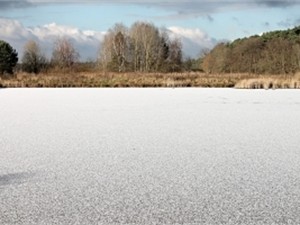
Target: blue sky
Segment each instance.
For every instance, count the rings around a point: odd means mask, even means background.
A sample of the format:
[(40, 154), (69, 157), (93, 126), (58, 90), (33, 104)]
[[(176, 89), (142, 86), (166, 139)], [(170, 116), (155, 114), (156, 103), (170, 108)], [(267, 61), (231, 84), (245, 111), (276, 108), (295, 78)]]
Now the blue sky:
[(34, 39), (39, 41), (49, 53), (51, 49), (51, 40), (58, 36), (68, 36), (73, 39), (75, 45), (79, 48), (82, 58), (95, 58), (99, 47), (105, 32), (117, 22), (121, 22), (128, 26), (137, 21), (144, 21), (153, 22), (156, 26), (167, 28), (177, 36), (181, 37), (184, 46), (185, 56), (195, 56), (200, 53), (202, 49), (211, 48), (217, 43), (223, 40), (230, 40), (274, 30), (290, 28), (300, 24), (300, 1), (292, 0), (242, 0), (238, 1), (226, 0), (193, 0), (171, 1), (143, 1), (139, 0), (127, 1), (116, 0), (108, 1), (101, 0), (87, 1), (52, 1), (32, 0), (0, 1), (0, 38), (10, 42), (21, 52), (23, 46), (27, 39)]

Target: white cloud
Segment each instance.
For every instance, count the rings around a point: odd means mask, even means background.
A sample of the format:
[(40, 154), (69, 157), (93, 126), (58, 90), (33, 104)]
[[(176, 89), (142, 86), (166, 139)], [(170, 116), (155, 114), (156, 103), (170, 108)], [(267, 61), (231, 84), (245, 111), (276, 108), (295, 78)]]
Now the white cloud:
[[(48, 24), (41, 26), (31, 27), (27, 27), (18, 21), (16, 20), (0, 18), (0, 38), (10, 43), (17, 50), (21, 59), (24, 44), (30, 39), (38, 41), (48, 57), (50, 57), (52, 52), (53, 44), (58, 37), (66, 37), (70, 39), (80, 54), (82, 60), (91, 59), (95, 59), (97, 56), (100, 44), (105, 34), (105, 32), (90, 30), (84, 30), (74, 27), (59, 25), (55, 23)], [(217, 41), (209, 36), (204, 32), (199, 29), (190, 29), (179, 27), (170, 27), (168, 28), (171, 38), (178, 37), (182, 39), (184, 55), (193, 57), (197, 56), (204, 49), (209, 49), (213, 48)]]
[(28, 30), (24, 29), (24, 28), (21, 23), (15, 20), (5, 19), (0, 19), (0, 23), (1, 37), (8, 38), (17, 39), (21, 39), (30, 35)]
[(174, 27), (169, 27), (168, 29), (171, 33), (171, 37), (177, 37), (181, 38), (183, 45), (183, 50), (186, 55), (191, 57), (195, 57), (199, 55), (200, 54), (202, 50), (211, 49), (216, 45), (217, 41), (216, 39), (212, 38), (206, 33), (197, 28), (195, 29), (191, 29), (173, 26)]
[(105, 32), (92, 31), (88, 30), (81, 30), (77, 28), (73, 27), (58, 25), (54, 23), (43, 25), (45, 26), (26, 27), (16, 20), (6, 19), (0, 18), (0, 38), (10, 43), (13, 47), (17, 49), (20, 57), (22, 56), (23, 48), (24, 44), (30, 39), (35, 40), (39, 42), (42, 48), (50, 58), (53, 45), (56, 39), (60, 37), (66, 37), (70, 39), (79, 52), (83, 60), (90, 58), (96, 58), (100, 43), (105, 33)]

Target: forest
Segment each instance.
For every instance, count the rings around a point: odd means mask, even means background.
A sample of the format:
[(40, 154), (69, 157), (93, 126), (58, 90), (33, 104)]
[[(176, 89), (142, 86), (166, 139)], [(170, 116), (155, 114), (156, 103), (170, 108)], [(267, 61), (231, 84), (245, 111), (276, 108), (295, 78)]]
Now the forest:
[(208, 73), (240, 73), (263, 74), (293, 74), (300, 70), (300, 26), (291, 29), (280, 31), (275, 31), (249, 37), (241, 39), (238, 39), (230, 43), (220, 43), (213, 48), (210, 52), (206, 54), (202, 60), (202, 69)]

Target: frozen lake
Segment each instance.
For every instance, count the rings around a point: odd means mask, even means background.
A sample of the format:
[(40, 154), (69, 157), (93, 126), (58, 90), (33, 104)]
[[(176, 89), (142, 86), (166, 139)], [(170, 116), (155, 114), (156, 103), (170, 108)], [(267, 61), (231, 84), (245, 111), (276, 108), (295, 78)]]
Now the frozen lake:
[(0, 224), (40, 225), (47, 224), (75, 224), (82, 225), (101, 224), (105, 225), (116, 224), (256, 224), (300, 224), (300, 91), (290, 90), (275, 90), (192, 89), (0, 89)]

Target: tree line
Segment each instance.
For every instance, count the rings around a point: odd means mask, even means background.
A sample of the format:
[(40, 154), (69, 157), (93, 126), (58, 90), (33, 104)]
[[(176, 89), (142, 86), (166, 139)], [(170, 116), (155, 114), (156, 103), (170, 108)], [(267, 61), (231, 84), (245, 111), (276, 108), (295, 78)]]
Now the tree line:
[(108, 32), (105, 36), (101, 46), (102, 46), (99, 61), (101, 67), (105, 70), (120, 72), (128, 71), (139, 72), (176, 72), (181, 70), (182, 66), (182, 46), (181, 41), (177, 38), (171, 40), (167, 31), (168, 30), (159, 29), (150, 23), (140, 22), (136, 22), (129, 28), (121, 24), (117, 24), (111, 29)]
[[(120, 72), (176, 72), (181, 71), (183, 67), (182, 52), (182, 45), (180, 39), (171, 37), (166, 29), (159, 29), (151, 23), (141, 22), (136, 22), (129, 28), (121, 24), (117, 24), (107, 32), (101, 44), (99, 56), (95, 64), (105, 71)], [(20, 66), (23, 71), (36, 74), (53, 68), (63, 70), (72, 68), (76, 65), (80, 64), (79, 59), (79, 53), (69, 39), (63, 37), (57, 39), (54, 44), (51, 60), (48, 60), (39, 43), (33, 40), (29, 40), (24, 46), (24, 51), (21, 60)], [(14, 68), (19, 60), (17, 51), (8, 43), (4, 41), (0, 41), (0, 74), (12, 74)]]
[(242, 73), (265, 74), (285, 74), (294, 73), (300, 70), (300, 26), (291, 29), (280, 31), (275, 31), (262, 34), (261, 36), (257, 35), (246, 38), (236, 40), (231, 43), (220, 43), (214, 47), (211, 51), (204, 56), (202, 60), (202, 69), (208, 73)]
[[(72, 44), (71, 41), (66, 38), (58, 38), (55, 42), (53, 47), (52, 56), (51, 60), (48, 60), (40, 46), (36, 41), (30, 40), (24, 45), (24, 50), (23, 55), (21, 59), (20, 69), (25, 72), (38, 74), (38, 73), (47, 71), (50, 68), (54, 67), (59, 69), (63, 69), (70, 68), (74, 65), (79, 61), (79, 54), (75, 48)], [(13, 74), (13, 71), (17, 64), (19, 60), (18, 54), (16, 50), (8, 43), (0, 39), (0, 75), (7, 74)]]
[[(88, 69), (95, 67), (100, 68), (104, 71), (121, 72), (170, 72), (193, 71), (204, 71), (207, 73), (241, 73), (264, 74), (283, 74), (294, 73), (300, 70), (300, 26), (290, 29), (282, 31), (275, 31), (236, 40), (230, 43), (219, 43), (213, 49), (197, 59), (187, 59), (183, 60), (182, 45), (180, 39), (170, 37), (170, 33), (165, 29), (160, 29), (156, 27), (151, 23), (143, 22), (136, 22), (129, 28), (121, 24), (115, 24), (106, 34), (101, 44), (98, 59), (93, 63), (87, 63), (83, 65)], [(29, 73), (38, 73), (54, 69), (59, 71), (63, 71), (73, 69), (77, 66), (83, 64), (79, 62), (79, 53), (69, 39), (63, 37), (57, 39), (54, 44), (50, 61), (46, 56), (38, 42), (30, 40), (24, 45), (24, 51), (19, 64), (19, 69)], [(17, 51), (8, 43), (0, 40), (0, 74), (12, 74), (19, 60)]]

